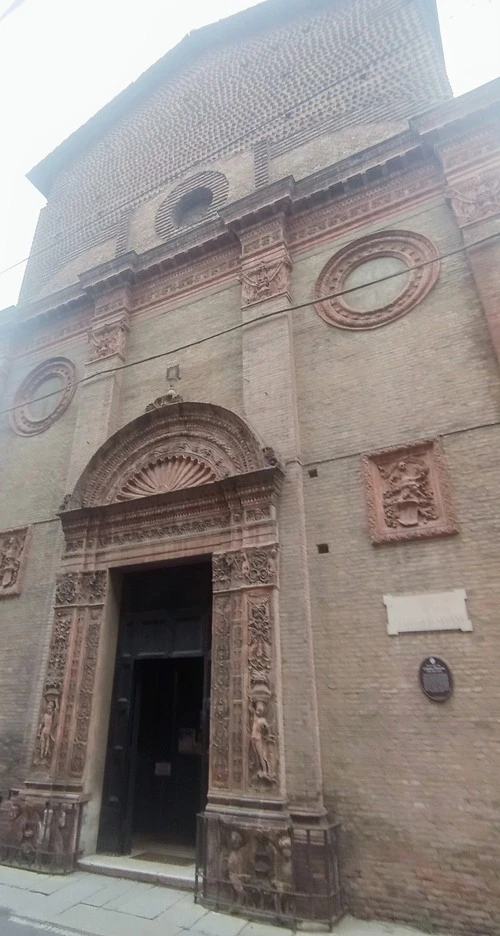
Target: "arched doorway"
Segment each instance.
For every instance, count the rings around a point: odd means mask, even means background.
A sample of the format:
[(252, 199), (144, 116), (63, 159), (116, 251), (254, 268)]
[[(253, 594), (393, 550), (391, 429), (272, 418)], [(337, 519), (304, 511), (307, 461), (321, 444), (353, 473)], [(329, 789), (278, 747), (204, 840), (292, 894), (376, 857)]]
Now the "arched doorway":
[[(33, 828), (34, 864), (49, 870), (71, 869), (78, 854), (95, 852), (99, 833), (116, 851), (128, 847), (141, 790), (129, 769), (138, 749), (129, 740), (141, 722), (132, 698), (137, 691), (138, 656), (122, 642), (123, 618), (135, 609), (123, 604), (123, 582), (164, 569), (175, 578), (175, 569), (202, 567), (210, 572), (210, 634), (199, 625), (196, 638), (186, 636), (192, 621), (173, 621), (172, 608), (149, 634), (157, 672), (142, 666), (141, 684), (166, 683), (158, 659), (170, 661), (174, 629), (179, 658), (188, 659), (187, 643), (194, 638), (199, 679), (195, 692), (211, 696), (205, 791), (202, 778), (187, 811), (202, 807), (199, 863), (204, 903), (223, 909), (241, 909), (248, 915), (330, 920), (339, 912), (335, 849), (325, 813), (289, 812), (286, 797), (279, 615), (279, 553), (278, 500), (284, 473), (271, 449), (263, 447), (242, 418), (218, 406), (162, 399), (107, 440), (89, 462), (60, 514), (66, 544), (55, 589), (54, 622), (31, 771), (15, 811), (3, 820), (6, 855), (21, 853), (23, 829)], [(153, 766), (167, 776), (181, 745), (198, 737), (185, 709), (171, 725), (175, 746), (158, 754)], [(121, 704), (127, 725), (121, 739), (116, 727)], [(120, 789), (119, 776), (127, 762), (127, 781)], [(148, 701), (151, 720), (158, 696)], [(173, 792), (170, 815), (179, 808)], [(211, 660), (211, 675), (207, 681), (207, 655)]]
[[(93, 852), (96, 847), (117, 642), (119, 635), (122, 578), (132, 571), (183, 562), (212, 563), (211, 643), (212, 669), (211, 679), (212, 719), (208, 757), (208, 804), (215, 809), (254, 809), (259, 803), (278, 812), (284, 809), (279, 659), (276, 636), (278, 605), (278, 546), (277, 502), (283, 473), (271, 449), (263, 448), (246, 423), (232, 412), (207, 404), (162, 401), (109, 438), (89, 462), (60, 515), (66, 544), (56, 587), (53, 631), (32, 768), (26, 787), (32, 795), (59, 792), (74, 811), (75, 826), (64, 828), (64, 851)], [(268, 728), (268, 740), (251, 738), (251, 725), (257, 710)], [(76, 813), (82, 814), (77, 831)]]

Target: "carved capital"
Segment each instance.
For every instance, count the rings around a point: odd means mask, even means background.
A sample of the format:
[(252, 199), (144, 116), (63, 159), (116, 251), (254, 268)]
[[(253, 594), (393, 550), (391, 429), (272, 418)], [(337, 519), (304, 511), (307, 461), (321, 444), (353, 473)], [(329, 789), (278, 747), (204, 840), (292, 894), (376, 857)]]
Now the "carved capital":
[(260, 259), (242, 263), (240, 279), (242, 287), (242, 306), (249, 306), (279, 296), (290, 298), (290, 275), (292, 267), (292, 263), (287, 251), (283, 249), (264, 256)]
[(462, 227), (495, 215), (500, 213), (500, 169), (493, 174), (485, 175), (477, 175), (457, 183), (457, 187), (450, 188), (447, 195), (458, 224)]
[(278, 548), (276, 544), (257, 548), (213, 555), (213, 587), (216, 592), (230, 591), (247, 587), (253, 587), (257, 585), (278, 585)]
[(127, 318), (123, 316), (112, 322), (106, 322), (102, 324), (94, 324), (89, 333), (89, 341), (91, 353), (90, 357), (90, 361), (96, 361), (114, 355), (118, 355), (123, 358), (125, 357), (126, 343), (129, 328)]
[(107, 574), (106, 570), (99, 570), (94, 572), (74, 573), (67, 573), (60, 576), (57, 582), (55, 601), (56, 606), (70, 606), (103, 604), (105, 597)]

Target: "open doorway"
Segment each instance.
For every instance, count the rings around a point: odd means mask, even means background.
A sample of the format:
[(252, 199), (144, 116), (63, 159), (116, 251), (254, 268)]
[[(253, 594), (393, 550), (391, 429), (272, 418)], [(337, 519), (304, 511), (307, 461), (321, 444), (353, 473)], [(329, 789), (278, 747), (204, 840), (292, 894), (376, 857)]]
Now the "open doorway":
[(160, 860), (161, 856), (190, 854), (195, 844), (196, 816), (205, 806), (208, 783), (208, 745), (212, 587), (210, 563), (200, 562), (124, 574), (122, 603), (99, 832), (98, 851), (134, 855), (150, 860)]

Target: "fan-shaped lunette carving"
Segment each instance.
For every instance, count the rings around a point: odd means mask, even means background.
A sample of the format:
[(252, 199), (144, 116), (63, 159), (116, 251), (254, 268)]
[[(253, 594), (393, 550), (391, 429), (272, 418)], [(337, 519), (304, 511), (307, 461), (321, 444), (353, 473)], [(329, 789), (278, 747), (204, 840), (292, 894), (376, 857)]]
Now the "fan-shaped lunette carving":
[[(65, 508), (70, 510), (109, 504), (219, 481), (276, 465), (276, 457), (272, 451), (264, 448), (246, 422), (235, 413), (213, 404), (178, 401), (149, 411), (121, 428), (103, 444), (93, 456), (81, 475)], [(170, 468), (152, 467), (172, 461)], [(194, 465), (203, 466), (204, 475), (197, 473), (202, 470)], [(179, 460), (174, 472), (175, 459)]]
[(176, 456), (163, 461), (158, 461), (146, 465), (127, 480), (118, 493), (116, 500), (120, 501), (144, 497), (208, 483), (216, 480), (216, 474), (209, 465), (191, 456)]

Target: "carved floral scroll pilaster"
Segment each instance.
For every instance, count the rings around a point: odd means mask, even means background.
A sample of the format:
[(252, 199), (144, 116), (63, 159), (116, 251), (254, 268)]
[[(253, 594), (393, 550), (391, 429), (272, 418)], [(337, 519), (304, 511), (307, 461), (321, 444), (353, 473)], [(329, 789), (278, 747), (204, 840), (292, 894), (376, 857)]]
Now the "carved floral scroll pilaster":
[(213, 604), (213, 642), (212, 665), (210, 755), (211, 759), (211, 787), (217, 789), (227, 789), (229, 781), (229, 733), (230, 711), (229, 695), (230, 685), (232, 597), (228, 594), (215, 597)]
[(59, 577), (56, 588), (54, 621), (40, 717), (37, 730), (33, 763), (35, 767), (42, 767), (62, 777), (70, 773), (74, 776), (81, 776), (84, 768), (100, 630), (106, 590), (107, 571), (99, 570), (95, 572), (68, 573)]
[(275, 693), (276, 671), (274, 636), (274, 594), (278, 581), (277, 546), (273, 544), (259, 548), (225, 553), (213, 557), (214, 610), (213, 641), (211, 764), (211, 789), (254, 790), (262, 796), (275, 795), (279, 786), (279, 755), (278, 728)]

